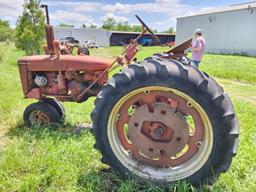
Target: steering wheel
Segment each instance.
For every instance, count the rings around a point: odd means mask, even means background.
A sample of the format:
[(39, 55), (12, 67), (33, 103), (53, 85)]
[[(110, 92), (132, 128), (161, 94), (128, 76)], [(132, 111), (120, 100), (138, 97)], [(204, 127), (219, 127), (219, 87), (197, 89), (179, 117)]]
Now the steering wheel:
[(147, 31), (151, 34), (153, 38), (157, 43), (161, 43), (160, 40), (154, 33), (142, 20), (138, 15), (135, 15), (135, 16), (142, 25), (142, 26), (146, 28)]

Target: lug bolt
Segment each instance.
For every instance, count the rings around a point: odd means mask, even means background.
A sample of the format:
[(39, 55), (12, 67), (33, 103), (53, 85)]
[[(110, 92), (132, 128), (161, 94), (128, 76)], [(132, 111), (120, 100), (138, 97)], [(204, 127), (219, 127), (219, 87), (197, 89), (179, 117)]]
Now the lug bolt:
[(192, 103), (188, 102), (187, 101), (187, 106), (190, 107), (192, 107)]
[(160, 136), (161, 138), (161, 136), (164, 132), (164, 128), (163, 127), (159, 127), (155, 129), (154, 128), (154, 132), (155, 136), (159, 138)]
[(177, 137), (176, 139), (178, 142), (181, 141), (181, 137)]
[(203, 141), (198, 141), (197, 143), (196, 141), (196, 146), (199, 147), (201, 146), (202, 142)]

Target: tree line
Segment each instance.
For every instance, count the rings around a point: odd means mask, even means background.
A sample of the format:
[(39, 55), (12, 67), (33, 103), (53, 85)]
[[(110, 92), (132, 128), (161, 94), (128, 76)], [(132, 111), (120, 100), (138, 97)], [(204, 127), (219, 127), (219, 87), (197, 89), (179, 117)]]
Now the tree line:
[[(127, 21), (118, 21), (111, 17), (109, 17), (103, 20), (103, 24), (102, 26), (98, 26), (93, 24), (88, 25), (84, 24), (81, 25), (80, 28), (97, 29), (102, 29), (116, 31), (121, 31), (136, 32), (140, 32), (141, 30), (141, 25), (132, 25)], [(61, 22), (58, 26), (61, 27), (68, 27), (72, 28), (75, 27), (74, 25), (66, 23)], [(157, 30), (153, 30), (156, 32), (157, 32)]]
[[(107, 17), (104, 21), (103, 19), (103, 25), (101, 26), (93, 25), (95, 24), (87, 25), (85, 24), (81, 25), (81, 28), (101, 29), (109, 30), (114, 31), (119, 31), (136, 32), (141, 32), (141, 25), (132, 25), (127, 21), (118, 21), (111, 17)], [(70, 28), (76, 27), (73, 25), (61, 22), (58, 26), (61, 27), (72, 27)], [(162, 33), (175, 33), (173, 26), (168, 29), (163, 31), (159, 31)], [(159, 30), (153, 29), (153, 32), (157, 33), (158, 31)]]

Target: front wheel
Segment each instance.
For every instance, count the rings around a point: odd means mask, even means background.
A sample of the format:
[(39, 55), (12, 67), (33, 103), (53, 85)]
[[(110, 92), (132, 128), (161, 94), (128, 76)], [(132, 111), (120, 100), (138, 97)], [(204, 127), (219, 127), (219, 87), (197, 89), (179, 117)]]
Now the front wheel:
[(211, 183), (223, 172), (227, 171), (236, 152), (238, 133), (238, 124), (231, 101), (215, 81), (191, 66), (184, 66), (176, 61), (148, 59), (139, 65), (135, 64), (130, 66), (114, 76), (103, 88), (95, 102), (95, 109), (92, 114), (93, 128), (96, 138), (95, 148), (102, 152), (102, 162), (108, 164), (115, 170), (124, 176), (134, 175), (140, 178), (153, 181), (157, 183), (172, 183), (179, 180), (185, 180), (193, 184)]
[(39, 102), (45, 103), (49, 105), (50, 105), (55, 108), (58, 113), (60, 118), (60, 122), (63, 122), (61, 123), (65, 122), (66, 116), (65, 108), (64, 107), (60, 101), (54, 98), (44, 98)]
[(59, 123), (61, 122), (61, 118), (59, 113), (56, 108), (49, 104), (45, 102), (42, 102), (38, 101), (40, 102), (30, 104), (25, 110), (23, 116), (24, 121), (27, 126), (47, 126), (53, 123)]

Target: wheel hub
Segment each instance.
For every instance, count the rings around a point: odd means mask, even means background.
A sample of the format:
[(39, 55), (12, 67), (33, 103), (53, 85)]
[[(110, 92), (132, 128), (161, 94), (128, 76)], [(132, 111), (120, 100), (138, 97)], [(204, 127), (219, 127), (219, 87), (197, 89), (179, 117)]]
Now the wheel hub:
[(165, 126), (164, 126), (159, 123), (153, 123), (152, 130), (150, 133), (153, 139), (154, 138), (156, 140), (162, 139), (161, 138), (164, 134), (166, 130)]
[[(146, 164), (153, 167), (175, 167), (180, 166), (185, 163), (197, 153), (201, 145), (197, 145), (196, 143), (202, 143), (204, 135), (204, 129), (202, 120), (198, 112), (191, 102), (173, 93), (161, 91), (148, 91), (146, 90), (135, 95), (126, 100), (119, 109), (116, 121), (116, 131), (123, 149), (130, 153), (130, 157), (143, 165)], [(190, 125), (187, 118), (189, 114), (192, 118), (192, 122), (194, 122), (194, 128)]]
[[(139, 153), (150, 158), (159, 159), (164, 154), (169, 157), (172, 157), (184, 148), (189, 138), (189, 129), (184, 117), (183, 118), (182, 114), (166, 103), (153, 103), (151, 111), (149, 110), (148, 105), (143, 105), (136, 109), (136, 111), (130, 119), (128, 123), (129, 128), (128, 135), (134, 147), (139, 150)], [(141, 160), (140, 156), (134, 156), (139, 160)]]
[(32, 112), (29, 117), (30, 121), (32, 125), (39, 125), (48, 124), (50, 121), (49, 117), (46, 113), (39, 110), (36, 110)]

